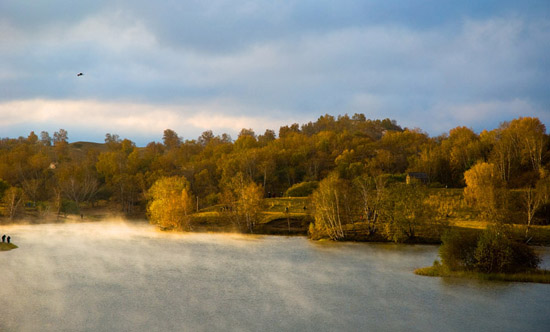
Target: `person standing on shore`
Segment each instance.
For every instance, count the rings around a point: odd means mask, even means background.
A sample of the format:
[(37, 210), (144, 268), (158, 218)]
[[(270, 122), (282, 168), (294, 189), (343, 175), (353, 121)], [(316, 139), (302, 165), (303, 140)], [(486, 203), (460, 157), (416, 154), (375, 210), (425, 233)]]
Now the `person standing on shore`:
[(11, 240), (11, 238), (9, 235), (7, 238), (7, 243), (9, 244)]
[(2, 241), (4, 244), (6, 237), (5, 233), (2, 237)]

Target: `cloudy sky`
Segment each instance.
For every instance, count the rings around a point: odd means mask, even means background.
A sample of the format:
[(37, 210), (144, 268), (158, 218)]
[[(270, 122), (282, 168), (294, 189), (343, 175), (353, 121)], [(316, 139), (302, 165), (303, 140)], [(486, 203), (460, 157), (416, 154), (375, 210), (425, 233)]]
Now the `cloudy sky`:
[(196, 138), (203, 130), (212, 129), (216, 135), (226, 132), (235, 137), (240, 128), (252, 128), (258, 133), (287, 124), (313, 121), (325, 113), (333, 115), (363, 113), (369, 118), (392, 118), (404, 127), (419, 127), (434, 137), (461, 124), (478, 131), (495, 128), (503, 121), (523, 116), (537, 116), (550, 127), (550, 4), (548, 0), (499, 1), (391, 0), (251, 0), (108, 0), (79, 1), (69, 0), (0, 0), (0, 137), (27, 136), (29, 132), (68, 130), (70, 141), (86, 140), (101, 142), (109, 131), (131, 139), (140, 145), (161, 140), (164, 129), (170, 128), (186, 139)]

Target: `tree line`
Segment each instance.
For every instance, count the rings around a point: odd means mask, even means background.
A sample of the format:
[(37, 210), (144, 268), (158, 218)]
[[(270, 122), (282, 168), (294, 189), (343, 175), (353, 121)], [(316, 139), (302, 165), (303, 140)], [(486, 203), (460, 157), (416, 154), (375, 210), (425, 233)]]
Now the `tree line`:
[(68, 132), (62, 129), (51, 135), (42, 131), (39, 136), (32, 132), (26, 137), (0, 139), (0, 191), (4, 216), (15, 218), (25, 204), (44, 212), (78, 211), (83, 205), (92, 206), (100, 202), (107, 202), (126, 214), (144, 213), (156, 190), (155, 182), (174, 177), (182, 179), (176, 187), (187, 192), (186, 209), (193, 211), (220, 203), (235, 212), (249, 224), (253, 222), (254, 209), (247, 201), (246, 193), (268, 197), (281, 196), (289, 190), (306, 183), (317, 190), (312, 197), (319, 219), (336, 226), (330, 228), (338, 238), (338, 228), (355, 218), (372, 223), (373, 232), (380, 230), (379, 220), (394, 220), (384, 223), (383, 229), (398, 228), (406, 234), (415, 234), (415, 220), (433, 219), (433, 211), (427, 208), (414, 211), (403, 208), (424, 206), (429, 193), (424, 186), (407, 186), (403, 183), (406, 173), (414, 172), (426, 174), (430, 187), (449, 188), (470, 188), (465, 194), (469, 202), (492, 217), (501, 216), (510, 192), (520, 189), (532, 216), (547, 208), (547, 198), (543, 193), (550, 163), (549, 140), (545, 127), (538, 118), (523, 117), (502, 123), (498, 128), (477, 133), (466, 127), (457, 127), (442, 135), (431, 137), (420, 129), (403, 128), (391, 119), (369, 120), (362, 114), (336, 116), (324, 115), (313, 122), (289, 125), (257, 134), (251, 129), (242, 129), (235, 140), (227, 134), (216, 135), (211, 131), (205, 131), (196, 139), (183, 140), (174, 130), (165, 129), (162, 142), (152, 142), (141, 148), (132, 141), (112, 133), (106, 134), (104, 143), (77, 142), (69, 144)]

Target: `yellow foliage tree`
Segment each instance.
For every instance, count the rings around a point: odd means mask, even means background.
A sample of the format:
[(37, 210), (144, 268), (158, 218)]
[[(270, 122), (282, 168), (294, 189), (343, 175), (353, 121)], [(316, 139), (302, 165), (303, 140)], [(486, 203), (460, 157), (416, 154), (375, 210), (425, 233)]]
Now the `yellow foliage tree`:
[(151, 223), (155, 224), (164, 229), (190, 230), (190, 215), (193, 209), (192, 200), (192, 196), (189, 189), (189, 184), (185, 177), (174, 176), (172, 177), (163, 177), (156, 181), (151, 187), (148, 192), (149, 202), (147, 209), (148, 216)]
[(496, 218), (504, 205), (506, 194), (504, 182), (498, 174), (498, 171), (494, 164), (483, 162), (479, 162), (470, 169), (464, 173), (466, 185), (464, 189), (464, 198), (469, 205), (475, 207), (480, 211), (483, 218), (492, 219)]
[(230, 181), (230, 182), (226, 187), (223, 195), (222, 200), (228, 208), (227, 211), (233, 222), (239, 229), (248, 229), (248, 231), (253, 232), (254, 226), (259, 220), (262, 205), (263, 193), (263, 188), (259, 185), (255, 183), (240, 172)]
[(322, 236), (325, 233), (328, 237), (334, 240), (339, 240), (345, 238), (346, 232), (345, 225), (352, 222), (353, 217), (358, 214), (355, 210), (360, 204), (355, 204), (355, 200), (351, 192), (351, 188), (345, 180), (340, 179), (336, 173), (330, 173), (324, 180), (320, 182), (319, 187), (312, 195), (312, 203), (314, 210), (315, 225), (311, 230)]

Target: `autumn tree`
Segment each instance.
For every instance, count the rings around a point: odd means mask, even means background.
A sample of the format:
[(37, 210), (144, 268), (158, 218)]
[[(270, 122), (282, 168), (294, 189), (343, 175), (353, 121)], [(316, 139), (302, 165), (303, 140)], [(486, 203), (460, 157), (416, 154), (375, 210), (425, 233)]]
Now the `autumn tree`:
[(10, 186), (7, 182), (2, 179), (0, 179), (0, 199), (2, 199), (4, 194), (6, 190), (10, 188)]
[(239, 172), (233, 178), (225, 187), (224, 191), (222, 194), (222, 202), (226, 207), (225, 213), (229, 216), (235, 226), (242, 230), (253, 232), (255, 224), (259, 221), (262, 206), (263, 190), (261, 186), (255, 183), (249, 178), (246, 177), (243, 173)]
[(526, 117), (522, 117), (511, 121), (507, 129), (512, 135), (518, 150), (522, 164), (537, 172), (541, 169), (543, 152), (545, 147), (546, 139), (545, 135), (546, 129), (544, 124), (542, 124), (538, 118)]
[(440, 183), (444, 185), (450, 186), (454, 185), (448, 153), (441, 146), (441, 141), (447, 138), (439, 137), (431, 139), (422, 145), (420, 152), (409, 159), (409, 167), (406, 172), (422, 172), (428, 175), (431, 183)]
[(521, 117), (508, 122), (502, 123), (499, 128), (495, 130), (495, 139), (494, 146), (491, 152), (491, 162), (495, 164), (502, 179), (507, 182), (509, 186), (518, 188), (528, 185), (533, 185), (539, 177), (544, 155), (547, 150), (547, 146), (548, 138), (545, 133), (546, 129), (538, 118), (525, 117)]
[(91, 200), (98, 191), (99, 185), (97, 175), (93, 167), (94, 163), (87, 164), (83, 161), (77, 162), (70, 162), (62, 164), (56, 171), (56, 176), (59, 189), (62, 195), (75, 203), (79, 213), (81, 204), (83, 202)]
[(149, 202), (147, 206), (147, 212), (150, 222), (164, 229), (190, 230), (190, 216), (193, 210), (193, 202), (189, 184), (185, 177), (177, 176), (171, 177), (163, 177), (157, 180), (151, 187), (148, 192)]
[(378, 232), (381, 225), (381, 219), (383, 206), (384, 192), (386, 186), (386, 182), (382, 176), (375, 177), (366, 175), (362, 175), (364, 176), (358, 177), (354, 180), (354, 185), (357, 189), (360, 199), (361, 215), (360, 220), (367, 224), (367, 230), (369, 235), (373, 235)]
[(163, 138), (163, 142), (166, 148), (169, 150), (179, 147), (181, 144), (181, 139), (177, 134), (176, 132), (170, 129), (165, 129), (167, 130), (164, 130)]
[(526, 223), (525, 236), (526, 240), (529, 240), (529, 232), (532, 225), (534, 217), (538, 210), (544, 205), (550, 203), (550, 175), (545, 171), (542, 172), (542, 178), (538, 180), (535, 187), (530, 186), (522, 190), (522, 199), (525, 210), (526, 216)]
[(66, 159), (68, 156), (68, 132), (63, 129), (58, 130), (60, 131), (54, 132), (53, 142), (55, 154), (58, 161)]
[(506, 189), (502, 180), (499, 176), (497, 169), (494, 164), (484, 162), (480, 162), (476, 164), (464, 174), (466, 185), (464, 189), (464, 197), (467, 203), (479, 210), (483, 218), (494, 219), (500, 215), (505, 205), (506, 193)]
[(40, 135), (40, 143), (45, 146), (51, 146), (52, 142), (52, 139), (47, 131), (42, 131)]
[(198, 143), (204, 147), (208, 145), (215, 137), (212, 131), (213, 130), (209, 130), (205, 131), (200, 135), (198, 139)]
[(23, 190), (19, 188), (15, 187), (11, 187), (5, 191), (2, 200), (5, 206), (7, 216), (11, 219), (14, 219), (17, 215), (21, 208), (24, 196)]
[(122, 141), (121, 140), (118, 134), (107, 133), (105, 136), (104, 142), (108, 149), (113, 151), (118, 149), (119, 148)]
[(383, 225), (383, 232), (387, 238), (395, 242), (404, 242), (412, 240), (418, 236), (420, 230), (428, 236), (434, 237), (438, 237), (443, 228), (443, 222), (439, 219), (433, 206), (428, 201), (428, 189), (424, 186), (420, 184), (414, 184), (396, 183), (387, 187), (383, 194), (380, 212)]
[[(357, 213), (357, 204), (354, 204), (354, 197), (348, 182), (339, 178), (337, 173), (332, 173), (319, 183), (319, 188), (312, 194), (312, 203), (314, 210), (313, 215), (315, 219), (314, 227), (309, 231), (313, 231), (321, 236), (325, 235), (334, 240), (340, 240), (345, 238), (346, 234), (346, 224), (352, 223)], [(317, 235), (311, 234), (315, 237)]]
[(124, 139), (117, 150), (101, 153), (98, 157), (96, 168), (99, 175), (105, 183), (107, 188), (113, 195), (113, 199), (119, 203), (124, 213), (132, 213), (140, 187), (136, 177), (138, 172), (129, 162), (131, 153), (137, 154), (137, 150), (134, 143), (128, 139)]

